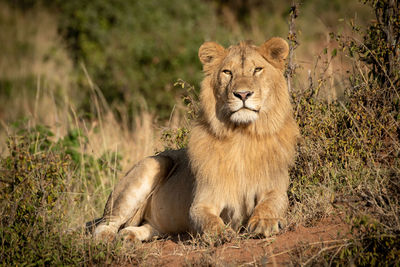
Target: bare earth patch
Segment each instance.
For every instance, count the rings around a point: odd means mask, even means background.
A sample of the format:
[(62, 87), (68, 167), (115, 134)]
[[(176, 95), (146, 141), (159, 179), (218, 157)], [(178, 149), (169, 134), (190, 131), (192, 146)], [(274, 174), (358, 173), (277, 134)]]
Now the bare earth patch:
[(304, 256), (310, 257), (312, 253), (317, 253), (319, 249), (341, 241), (348, 237), (349, 230), (349, 226), (337, 217), (330, 217), (321, 220), (313, 226), (307, 227), (301, 225), (287, 231), (277, 236), (271, 238), (263, 239), (241, 237), (219, 246), (210, 246), (203, 244), (199, 240), (186, 236), (181, 236), (144, 243), (135, 248), (133, 253), (137, 255), (136, 259), (131, 264), (150, 265), (175, 266), (191, 266), (246, 265), (269, 266), (289, 266), (301, 263), (305, 261)]

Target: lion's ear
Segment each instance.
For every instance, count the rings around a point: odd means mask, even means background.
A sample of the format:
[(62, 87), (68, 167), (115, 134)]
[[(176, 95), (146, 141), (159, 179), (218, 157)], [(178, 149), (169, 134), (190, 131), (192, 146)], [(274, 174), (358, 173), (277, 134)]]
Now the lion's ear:
[(259, 48), (259, 53), (271, 64), (275, 67), (283, 71), (285, 62), (284, 61), (286, 58), (289, 52), (289, 46), (287, 42), (283, 39), (279, 37), (273, 37), (267, 41), (262, 45)]
[(204, 67), (215, 62), (215, 60), (220, 58), (224, 56), (225, 54), (225, 48), (218, 44), (214, 42), (204, 42), (199, 49), (198, 55), (200, 60)]

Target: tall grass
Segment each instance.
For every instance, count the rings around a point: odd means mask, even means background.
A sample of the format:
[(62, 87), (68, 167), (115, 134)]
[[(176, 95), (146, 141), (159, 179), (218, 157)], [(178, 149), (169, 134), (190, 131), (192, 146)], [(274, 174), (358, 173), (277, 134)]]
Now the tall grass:
[[(182, 81), (178, 82), (177, 90), (188, 91), (182, 105), (178, 100), (165, 122), (157, 120), (158, 114), (145, 108), (136, 114), (127, 100), (112, 104), (104, 93), (99, 72), (91, 66), (96, 61), (71, 60), (71, 53), (58, 33), (59, 15), (52, 15), (40, 7), (22, 11), (0, 2), (0, 43), (4, 44), (4, 55), (0, 59), (0, 180), (1, 202), (0, 217), (1, 259), (3, 264), (66, 264), (141, 263), (147, 253), (132, 247), (128, 254), (121, 244), (94, 244), (83, 228), (85, 222), (101, 215), (104, 204), (116, 181), (137, 161), (164, 149), (184, 147), (193, 113), (183, 115), (187, 104), (190, 112), (195, 110), (196, 79), (201, 76), (199, 67), (193, 87)], [(358, 31), (358, 37), (347, 39), (346, 34), (356, 27), (352, 21), (349, 28), (336, 29), (340, 34), (328, 34), (337, 17), (318, 18), (327, 24), (310, 28), (315, 22), (311, 17), (316, 11), (323, 12), (321, 6), (314, 8), (306, 5), (300, 8), (299, 28), (310, 29), (309, 33), (299, 33), (300, 45), (296, 51), (294, 60), (300, 67), (294, 77), (294, 89), (292, 95), (295, 115), (302, 132), (296, 165), (291, 171), (289, 227), (299, 224), (311, 225), (325, 217), (348, 215), (348, 222), (353, 226), (355, 238), (332, 248), (313, 251), (313, 257), (306, 259), (307, 263), (335, 262), (347, 263), (342, 257), (358, 259), (360, 264), (368, 263), (368, 259), (380, 260), (399, 238), (399, 180), (400, 172), (398, 130), (399, 113), (396, 81), (391, 75), (389, 83), (384, 83), (371, 71), (372, 67), (360, 56), (363, 32)], [(285, 35), (282, 18), (286, 14), (274, 15), (273, 19), (262, 21), (265, 17), (254, 6), (247, 11), (252, 15), (244, 19), (235, 13), (235, 7), (223, 2), (217, 2), (216, 10), (227, 16), (212, 15), (213, 21), (233, 32), (233, 36), (229, 35), (221, 37), (226, 42), (247, 37), (260, 42), (265, 38), (263, 29), (271, 26), (270, 33)], [(284, 13), (287, 8), (271, 3), (273, 9)], [(169, 74), (159, 83), (174, 83), (180, 76), (171, 81)], [(147, 102), (141, 98), (143, 108)], [(155, 92), (167, 87), (160, 86)]]

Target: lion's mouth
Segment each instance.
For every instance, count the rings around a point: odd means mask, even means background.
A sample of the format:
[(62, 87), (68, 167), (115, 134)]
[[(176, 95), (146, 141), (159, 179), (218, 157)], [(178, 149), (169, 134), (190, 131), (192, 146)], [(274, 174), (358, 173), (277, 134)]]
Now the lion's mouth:
[(230, 116), (230, 120), (235, 123), (238, 124), (249, 124), (257, 120), (259, 116), (259, 110), (256, 109), (243, 106), (243, 107), (240, 108), (232, 112)]
[(256, 113), (259, 113), (259, 109), (256, 109), (245, 106), (242, 107), (234, 111), (233, 110), (231, 114), (233, 114), (239, 111), (243, 110), (247, 110), (252, 111)]

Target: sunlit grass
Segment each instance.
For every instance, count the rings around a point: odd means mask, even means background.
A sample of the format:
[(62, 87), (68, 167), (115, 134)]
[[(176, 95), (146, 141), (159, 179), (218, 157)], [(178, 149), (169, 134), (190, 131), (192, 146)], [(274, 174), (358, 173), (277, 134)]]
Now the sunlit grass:
[[(57, 31), (57, 18), (39, 8), (25, 14), (0, 3), (0, 43), (4, 44), (0, 64), (0, 159), (0, 189), (2, 193), (0, 215), (2, 219), (0, 236), (4, 263), (71, 264), (139, 264), (146, 260), (149, 254), (158, 254), (157, 249), (151, 250), (140, 247), (126, 248), (121, 243), (95, 244), (85, 232), (85, 223), (102, 215), (104, 205), (117, 180), (138, 161), (164, 149), (185, 147), (196, 107), (191, 95), (195, 90), (182, 80), (176, 84), (188, 91), (182, 105), (179, 98), (167, 121), (157, 121), (157, 114), (147, 110), (145, 100), (139, 115), (133, 116), (132, 109), (123, 103), (109, 104), (84, 62), (74, 65)], [(334, 42), (328, 39), (329, 33), (325, 31), (323, 39), (308, 40), (299, 47), (297, 59), (302, 68), (298, 69), (292, 98), (295, 116), (301, 129), (302, 137), (299, 144), (296, 165), (291, 169), (290, 204), (288, 215), (288, 228), (294, 228), (297, 224), (312, 225), (329, 216), (342, 216), (354, 227), (354, 236), (364, 230), (365, 235), (332, 247), (350, 258), (360, 247), (365, 248), (371, 240), (377, 248), (386, 247), (373, 238), (384, 236), (387, 243), (398, 240), (399, 222), (398, 178), (400, 171), (400, 163), (396, 153), (400, 148), (397, 132), (399, 116), (391, 108), (396, 105), (396, 98), (376, 108), (373, 104), (376, 99), (383, 100), (378, 82), (367, 75), (371, 69), (357, 58), (350, 59), (334, 50)], [(222, 264), (213, 254), (213, 248), (205, 246), (197, 236), (184, 243), (196, 250), (206, 251), (203, 257), (192, 260), (188, 264)], [(260, 17), (254, 16), (250, 22), (251, 34), (257, 41), (265, 36), (256, 23)], [(322, 253), (318, 248), (307, 262), (340, 255)], [(249, 236), (241, 236), (233, 241), (238, 247)], [(303, 63), (302, 58), (309, 57), (312, 50), (314, 58)], [(242, 36), (250, 35), (237, 28), (236, 34)], [(89, 105), (82, 108), (83, 97), (87, 97)], [(237, 22), (228, 21), (233, 29)], [(28, 253), (23, 247), (34, 248)], [(327, 30), (316, 27), (313, 31)], [(13, 246), (21, 248), (18, 252)]]

